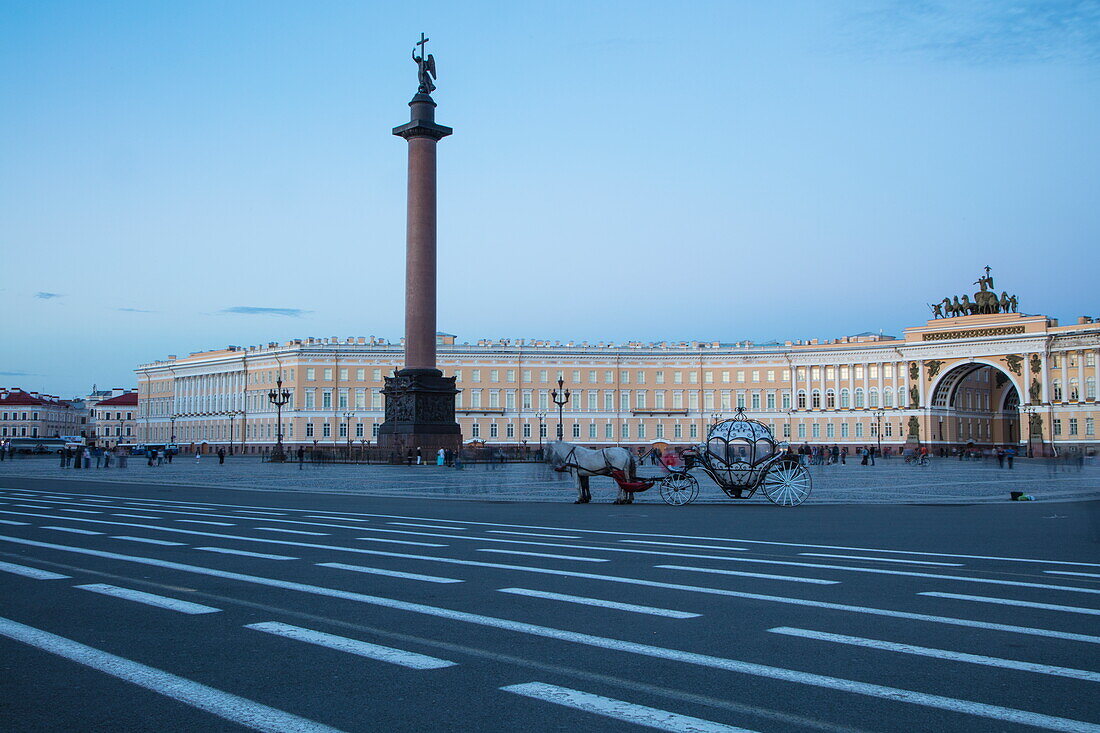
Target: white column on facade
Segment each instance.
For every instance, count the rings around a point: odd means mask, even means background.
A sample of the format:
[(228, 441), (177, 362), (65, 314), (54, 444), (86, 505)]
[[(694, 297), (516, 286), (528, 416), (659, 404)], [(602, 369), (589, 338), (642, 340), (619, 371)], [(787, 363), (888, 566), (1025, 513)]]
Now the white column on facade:
[(1085, 402), (1086, 396), (1085, 357), (1086, 353), (1084, 350), (1077, 352), (1078, 366), (1078, 385), (1079, 393), (1078, 398), (1079, 402)]
[(826, 377), (827, 363), (823, 361), (819, 366), (820, 371), (819, 378), (819, 388), (821, 395), (821, 405), (823, 409), (826, 404), (826, 394), (827, 390)]
[(1041, 370), (1040, 374), (1041, 382), (1041, 402), (1046, 403), (1050, 403), (1050, 397), (1048, 367), (1048, 361), (1047, 354), (1043, 353), (1040, 358), (1041, 360)]
[(1063, 393), (1062, 398), (1064, 402), (1069, 400), (1069, 368), (1068, 364), (1069, 360), (1069, 352), (1065, 351), (1060, 353), (1061, 363), (1061, 377)]

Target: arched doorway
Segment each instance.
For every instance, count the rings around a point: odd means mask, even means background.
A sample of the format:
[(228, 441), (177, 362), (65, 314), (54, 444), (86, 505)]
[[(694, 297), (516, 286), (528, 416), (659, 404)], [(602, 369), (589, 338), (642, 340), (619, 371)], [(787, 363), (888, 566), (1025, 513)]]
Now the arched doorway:
[(1022, 440), (1019, 409), (1020, 395), (1011, 377), (999, 368), (982, 362), (969, 362), (957, 365), (946, 371), (934, 388), (929, 404), (931, 442), (944, 447), (1019, 445)]

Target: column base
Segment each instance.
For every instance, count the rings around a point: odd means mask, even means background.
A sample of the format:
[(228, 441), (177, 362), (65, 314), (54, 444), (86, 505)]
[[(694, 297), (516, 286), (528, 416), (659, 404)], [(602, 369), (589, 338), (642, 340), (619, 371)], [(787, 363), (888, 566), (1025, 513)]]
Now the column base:
[(419, 450), (425, 461), (433, 458), (438, 449), (457, 450), (462, 444), (461, 429), (455, 419), (454, 399), (457, 392), (454, 377), (445, 377), (439, 369), (401, 369), (393, 376), (384, 377), (386, 384), (382, 391), (385, 396), (385, 421), (379, 428), (377, 443), (380, 447), (393, 449), (402, 453)]

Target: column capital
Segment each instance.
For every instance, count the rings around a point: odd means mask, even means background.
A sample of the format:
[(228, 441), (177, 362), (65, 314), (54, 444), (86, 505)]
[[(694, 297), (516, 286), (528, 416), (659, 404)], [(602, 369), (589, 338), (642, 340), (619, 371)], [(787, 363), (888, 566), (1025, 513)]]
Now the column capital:
[(438, 124), (428, 120), (416, 119), (392, 129), (392, 134), (402, 137), (407, 140), (420, 137), (426, 137), (437, 141), (452, 134), (452, 128)]

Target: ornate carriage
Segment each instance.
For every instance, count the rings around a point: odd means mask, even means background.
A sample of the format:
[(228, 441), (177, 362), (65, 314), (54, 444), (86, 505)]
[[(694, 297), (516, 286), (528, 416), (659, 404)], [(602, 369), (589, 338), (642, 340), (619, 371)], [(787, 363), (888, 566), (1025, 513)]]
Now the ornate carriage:
[(741, 409), (734, 418), (717, 423), (709, 431), (706, 443), (694, 446), (681, 452), (685, 463), (679, 467), (669, 467), (669, 474), (660, 481), (660, 493), (666, 503), (679, 506), (691, 503), (698, 496), (699, 482), (691, 472), (697, 468), (707, 474), (730, 498), (750, 499), (759, 488), (772, 503), (782, 506), (797, 506), (807, 499), (813, 487), (809, 471), (799, 462), (798, 457), (787, 452), (785, 444), (777, 444), (769, 428), (761, 422), (747, 418)]

